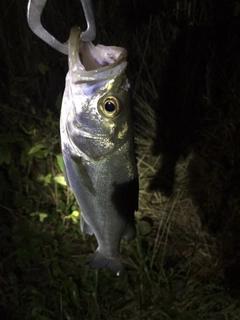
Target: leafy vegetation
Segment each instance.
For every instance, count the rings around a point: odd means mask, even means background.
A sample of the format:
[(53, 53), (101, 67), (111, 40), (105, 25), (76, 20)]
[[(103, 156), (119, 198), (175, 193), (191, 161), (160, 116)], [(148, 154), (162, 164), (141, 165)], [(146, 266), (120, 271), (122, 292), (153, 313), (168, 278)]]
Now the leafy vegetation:
[[(137, 217), (138, 238), (128, 245), (122, 242), (122, 252), (128, 275), (124, 280), (116, 278), (106, 270), (90, 270), (87, 263), (96, 247), (95, 238), (82, 235), (79, 226), (80, 211), (72, 193), (65, 185), (59, 137), (59, 118), (67, 59), (37, 39), (28, 28), (25, 15), (26, 0), (8, 2), (4, 0), (0, 34), (2, 49), (0, 56), (0, 91), (1, 95), (0, 124), (0, 307), (1, 319), (68, 320), (92, 319), (201, 320), (240, 320), (239, 285), (239, 167), (240, 163), (239, 144), (239, 63), (237, 57), (239, 21), (239, 2), (224, 1), (220, 4), (212, 0), (207, 2), (187, 1), (152, 1), (152, 7), (138, 1), (94, 1), (98, 31), (97, 42), (127, 47), (129, 54), (129, 73), (132, 83), (140, 187), (139, 210)], [(66, 1), (48, 1), (43, 20), (51, 31), (65, 42), (70, 26), (82, 21), (79, 1)]]

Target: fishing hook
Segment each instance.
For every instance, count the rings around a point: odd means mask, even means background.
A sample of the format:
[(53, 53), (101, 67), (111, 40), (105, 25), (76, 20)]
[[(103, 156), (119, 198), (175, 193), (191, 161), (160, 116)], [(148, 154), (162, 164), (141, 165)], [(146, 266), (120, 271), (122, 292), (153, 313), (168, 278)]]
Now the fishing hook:
[[(60, 42), (55, 38), (42, 26), (41, 19), (41, 15), (47, 0), (29, 0), (27, 10), (27, 18), (29, 26), (34, 33), (40, 38), (47, 43), (52, 47), (62, 53), (68, 55), (68, 44)], [(83, 33), (82, 31), (80, 37), (82, 41), (90, 42), (94, 40), (96, 35), (96, 31), (95, 20), (91, 0), (80, 0), (82, 5), (87, 24), (87, 28)]]

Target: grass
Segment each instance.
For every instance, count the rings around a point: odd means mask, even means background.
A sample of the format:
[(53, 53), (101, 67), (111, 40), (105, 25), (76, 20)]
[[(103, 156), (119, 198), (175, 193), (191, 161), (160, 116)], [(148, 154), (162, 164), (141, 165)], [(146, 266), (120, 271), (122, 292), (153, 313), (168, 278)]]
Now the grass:
[[(70, 190), (63, 185), (59, 135), (59, 115), (66, 61), (50, 48), (37, 41), (24, 23), (25, 4), (19, 1), (16, 8), (20, 18), (12, 23), (14, 36), (4, 29), (0, 34), (2, 44), (8, 54), (4, 61), (8, 69), (4, 75), (7, 81), (1, 81), (1, 101), (0, 206), (0, 310), (2, 319), (71, 320), (89, 319), (114, 320), (123, 319), (166, 320), (240, 320), (239, 289), (239, 232), (238, 228), (239, 196), (239, 123), (238, 80), (239, 64), (231, 40), (236, 38), (234, 31), (226, 44), (226, 53), (218, 41), (222, 35), (218, 28), (216, 17), (205, 6), (193, 1), (179, 3), (163, 1), (160, 9), (148, 19), (142, 15), (140, 25), (120, 15), (116, 18), (113, 12), (121, 9), (121, 2), (117, 0), (112, 8), (103, 2), (95, 4), (99, 42), (127, 47), (129, 54), (129, 75), (132, 82), (137, 154), (140, 185), (139, 210), (136, 215), (138, 238), (128, 245), (123, 242), (121, 246), (122, 254), (127, 271), (127, 277), (121, 281), (105, 270), (90, 270), (87, 263), (96, 247), (95, 238), (82, 235), (79, 229), (78, 207)], [(194, 60), (196, 53), (191, 45), (196, 40), (189, 26), (197, 25), (205, 38), (208, 34), (206, 28), (215, 34), (215, 47), (205, 43), (206, 61)], [(179, 54), (179, 60), (185, 68), (181, 69), (176, 63), (174, 71), (183, 73), (181, 82), (166, 81), (167, 75), (171, 75), (170, 57), (174, 52)], [(200, 82), (196, 62), (205, 68), (204, 89), (199, 93), (195, 86), (199, 87)], [(183, 47), (173, 48), (186, 30), (190, 37)], [(4, 2), (4, 18), (12, 16), (14, 6)], [(19, 49), (18, 57), (9, 44), (14, 38)], [(163, 88), (171, 88), (168, 98), (171, 103), (167, 106)], [(69, 22), (77, 19), (73, 16), (62, 23), (65, 34)], [(229, 26), (234, 30), (236, 22), (234, 16)], [(180, 18), (192, 22), (182, 26)], [(196, 96), (197, 104), (190, 97), (192, 91)], [(151, 188), (151, 184), (154, 179), (160, 183)], [(200, 116), (192, 111), (201, 110)], [(53, 18), (50, 28), (56, 24)]]
[[(1, 277), (1, 302), (9, 319), (54, 319), (58, 318), (67, 319), (239, 319), (239, 302), (230, 297), (221, 286), (207, 281), (202, 281), (192, 270), (193, 258), (182, 259), (181, 263), (174, 262), (172, 253), (177, 245), (173, 242), (166, 250), (160, 250), (156, 258), (150, 242), (151, 234), (147, 238), (140, 236), (128, 246), (123, 246), (123, 254), (128, 272), (127, 278), (121, 281), (115, 278), (105, 270), (96, 271), (88, 269), (87, 264), (93, 245), (91, 240), (84, 239), (76, 227), (69, 227), (59, 231), (60, 224), (54, 223), (50, 224), (46, 219), (42, 223), (23, 221), (19, 219), (17, 224), (7, 227), (5, 223), (1, 228), (1, 243), (5, 248), (6, 255), (1, 264), (5, 277)], [(167, 245), (162, 243), (161, 248)]]

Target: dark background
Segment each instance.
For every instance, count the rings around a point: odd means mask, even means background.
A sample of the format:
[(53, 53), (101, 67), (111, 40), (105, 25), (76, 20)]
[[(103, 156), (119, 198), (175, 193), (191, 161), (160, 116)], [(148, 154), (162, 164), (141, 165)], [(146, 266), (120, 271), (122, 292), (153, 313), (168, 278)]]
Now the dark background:
[[(170, 198), (174, 187), (175, 167), (178, 160), (187, 157), (191, 152), (194, 156), (189, 164), (189, 192), (198, 208), (204, 228), (217, 239), (225, 280), (225, 285), (235, 293), (239, 291), (240, 241), (239, 197), (240, 193), (240, 67), (239, 63), (240, 41), (240, 2), (228, 0), (179, 1), (171, 0), (131, 0), (93, 0), (96, 18), (97, 36), (95, 43), (122, 46), (129, 51), (129, 64), (128, 73), (132, 84), (135, 115), (135, 122), (142, 124), (137, 126), (136, 136), (144, 136), (149, 124), (140, 118), (135, 97), (142, 94), (140, 83), (148, 83), (150, 78), (154, 84), (157, 92), (156, 97), (147, 91), (144, 95), (157, 120), (157, 130), (150, 133), (154, 138), (152, 155), (162, 155), (162, 166), (149, 185), (149, 190), (159, 190)], [(16, 218), (9, 218), (9, 210), (24, 216), (38, 205), (38, 200), (31, 200), (31, 208), (24, 202), (30, 189), (36, 191), (37, 187), (33, 181), (42, 164), (35, 163), (34, 167), (29, 168), (22, 158), (26, 149), (39, 140), (39, 132), (47, 130), (45, 138), (52, 152), (60, 153), (57, 124), (59, 119), (61, 102), (67, 68), (67, 57), (51, 48), (32, 33), (27, 24), (26, 17), (27, 0), (1, 0), (0, 35), (0, 119), (1, 133), (0, 204), (4, 223), (10, 223)], [(49, 0), (43, 13), (42, 22), (49, 32), (63, 42), (67, 40), (71, 26), (76, 24), (85, 28), (80, 2), (75, 0)], [(55, 204), (45, 202), (45, 208)], [(138, 156), (141, 157), (141, 150), (137, 148)]]

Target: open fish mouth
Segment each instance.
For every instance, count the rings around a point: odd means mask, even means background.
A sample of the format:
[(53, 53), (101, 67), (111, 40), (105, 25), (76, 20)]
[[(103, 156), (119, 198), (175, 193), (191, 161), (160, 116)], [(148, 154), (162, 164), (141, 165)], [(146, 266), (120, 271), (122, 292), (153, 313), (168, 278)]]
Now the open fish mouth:
[(127, 62), (127, 52), (124, 48), (112, 46), (113, 47), (108, 47), (101, 45), (96, 46), (90, 42), (79, 42), (80, 30), (79, 28), (72, 28), (70, 37), (69, 50), (69, 70), (71, 70), (73, 83), (92, 82), (92, 81), (96, 82), (105, 80), (109, 79), (122, 72), (126, 68)]

